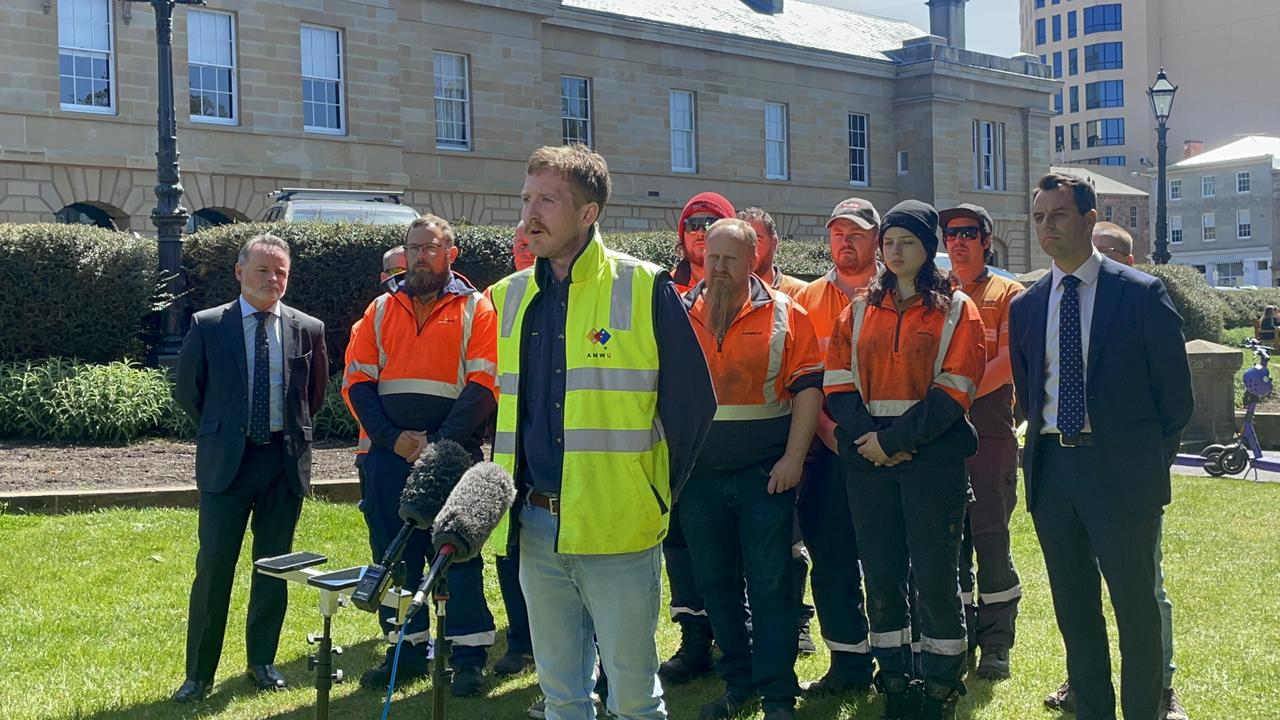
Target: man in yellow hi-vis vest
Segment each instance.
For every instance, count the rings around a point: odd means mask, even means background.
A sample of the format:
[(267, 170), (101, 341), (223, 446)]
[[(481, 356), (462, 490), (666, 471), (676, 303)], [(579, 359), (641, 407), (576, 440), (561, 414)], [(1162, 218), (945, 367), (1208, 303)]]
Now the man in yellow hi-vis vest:
[(522, 218), (536, 265), (499, 281), (490, 289), (498, 316), (499, 405), (493, 458), (515, 476), (518, 492), (506, 541), (520, 549), (520, 582), (527, 602), (536, 666), (549, 720), (591, 720), (597, 639), (602, 666), (609, 680), (608, 709), (621, 720), (659, 720), (667, 717), (659, 681), (655, 636), (660, 604), (660, 543), (668, 532), (672, 503), (687, 475), (716, 410), (715, 395), (703, 354), (669, 275), (656, 266), (606, 249), (596, 224), (611, 189), (607, 165), (603, 157), (581, 146), (545, 147), (532, 153), (522, 193)]

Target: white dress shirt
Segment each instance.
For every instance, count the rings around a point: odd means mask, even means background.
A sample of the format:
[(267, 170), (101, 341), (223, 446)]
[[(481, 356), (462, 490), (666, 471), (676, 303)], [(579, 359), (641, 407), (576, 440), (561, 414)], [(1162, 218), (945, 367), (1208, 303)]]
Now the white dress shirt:
[[(1062, 280), (1068, 273), (1061, 270), (1055, 261), (1052, 266), (1052, 284), (1049, 298), (1046, 324), (1044, 362), (1045, 379), (1041, 434), (1058, 433), (1057, 417), (1060, 363), (1059, 351), (1060, 307), (1063, 293)], [(1083, 376), (1087, 386), (1090, 333), (1102, 256), (1096, 247), (1089, 258), (1071, 274), (1081, 281), (1076, 288), (1079, 302)], [(1086, 402), (1086, 409), (1082, 434), (1091, 432)]]
[[(269, 419), (271, 432), (283, 431), (284, 400), (283, 355), (280, 303), (278, 302), (267, 312), (271, 313), (266, 325), (268, 346), (270, 387), (269, 400)], [(246, 363), (248, 390), (248, 412), (252, 413), (254, 371), (257, 327), (257, 319), (253, 314), (259, 311), (241, 296), (239, 300), (241, 312), (246, 354)]]

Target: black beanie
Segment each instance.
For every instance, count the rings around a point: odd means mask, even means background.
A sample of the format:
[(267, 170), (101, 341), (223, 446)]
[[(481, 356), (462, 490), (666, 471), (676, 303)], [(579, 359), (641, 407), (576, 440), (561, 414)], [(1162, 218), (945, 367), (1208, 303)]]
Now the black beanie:
[(892, 227), (902, 227), (918, 237), (925, 247), (928, 259), (933, 260), (936, 256), (939, 242), (937, 233), (938, 223), (938, 213), (932, 205), (916, 200), (905, 200), (894, 206), (883, 218), (879, 235), (879, 243), (882, 251), (885, 232)]

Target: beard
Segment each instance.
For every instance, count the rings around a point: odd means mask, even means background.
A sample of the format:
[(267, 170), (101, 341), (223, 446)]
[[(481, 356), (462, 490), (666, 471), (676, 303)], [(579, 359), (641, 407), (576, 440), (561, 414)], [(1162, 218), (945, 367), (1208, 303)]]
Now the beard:
[(852, 252), (853, 257), (843, 253), (837, 256), (835, 263), (838, 269), (848, 272), (859, 273), (865, 272), (869, 269), (874, 268), (876, 256), (875, 249), (865, 253), (860, 249), (856, 248)]
[(437, 294), (447, 283), (451, 275), (449, 271), (438, 273), (428, 267), (418, 267), (406, 272), (405, 284), (415, 297), (425, 300)]
[(706, 304), (706, 317), (711, 328), (717, 337), (723, 337), (741, 309), (741, 286), (734, 284), (730, 279), (708, 276), (704, 300)]

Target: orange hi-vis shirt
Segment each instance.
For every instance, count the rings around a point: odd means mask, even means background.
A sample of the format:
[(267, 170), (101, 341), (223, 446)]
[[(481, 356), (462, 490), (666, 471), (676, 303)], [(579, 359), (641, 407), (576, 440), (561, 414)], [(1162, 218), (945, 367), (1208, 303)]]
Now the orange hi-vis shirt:
[[(405, 292), (382, 294), (369, 305), (362, 319), (352, 329), (342, 394), (367, 431), (373, 445), (392, 449), (400, 430), (446, 432), (474, 453), (479, 451), (481, 433), (496, 403), (496, 315), (492, 303), (456, 272), (435, 301), (420, 328), (411, 299)], [(451, 418), (454, 406), (469, 385), (479, 386), (487, 397), (473, 408), (477, 418)], [(378, 408), (372, 408), (351, 394), (360, 384), (375, 383)], [(452, 419), (455, 426), (443, 427)]]
[(779, 290), (795, 299), (796, 295), (807, 287), (809, 283), (798, 278), (783, 273), (775, 264), (772, 271), (772, 278), (769, 284), (772, 289)]
[(696, 286), (685, 297), (691, 323), (707, 361), (716, 392), (718, 406), (710, 432), (700, 452), (697, 466), (730, 470), (779, 459), (785, 451), (789, 433), (793, 394), (808, 388), (820, 388), (823, 367), (813, 330), (805, 310), (787, 294), (771, 289), (757, 277), (751, 275), (748, 298), (722, 338), (708, 325), (704, 283)]
[(828, 273), (810, 283), (792, 297), (806, 309), (815, 331), (820, 351), (825, 359), (830, 344), (831, 338), (841, 314), (851, 301), (850, 296), (841, 288), (834, 267)]
[(963, 285), (962, 289), (973, 301), (977, 305), (985, 330), (984, 340), (988, 362), (995, 357), (1001, 348), (1008, 346), (1009, 332), (1009, 307), (1013, 298), (1023, 291), (1024, 287), (1016, 281), (992, 273), (987, 269), (972, 283)]
[[(366, 454), (371, 446), (371, 442), (363, 426), (359, 422), (359, 416), (344, 392), (343, 401), (352, 417), (356, 419), (358, 428), (358, 442), (355, 452), (357, 456)], [(354, 360), (354, 343), (348, 342), (344, 358), (344, 368), (350, 368)], [(361, 324), (362, 320), (357, 320), (351, 327), (349, 339), (355, 337)]]

